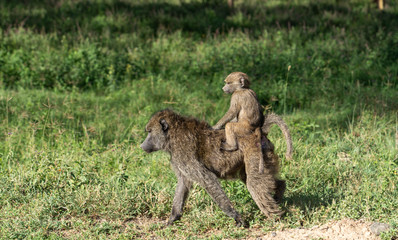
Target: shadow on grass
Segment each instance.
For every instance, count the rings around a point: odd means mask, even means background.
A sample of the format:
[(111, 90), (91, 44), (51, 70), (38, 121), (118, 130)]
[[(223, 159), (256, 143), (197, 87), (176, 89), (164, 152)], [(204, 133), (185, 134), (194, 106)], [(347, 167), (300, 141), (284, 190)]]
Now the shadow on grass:
[[(322, 196), (318, 194), (317, 195), (309, 193), (291, 193), (293, 194), (289, 194), (289, 196), (285, 196), (283, 200), (282, 199), (282, 204), (286, 206), (287, 208), (298, 209), (305, 214), (307, 214), (321, 207), (326, 207), (332, 203), (333, 199), (334, 199), (338, 198), (332, 195), (326, 196)], [(288, 213), (290, 212), (292, 211), (288, 211)]]
[[(375, 10), (370, 14), (369, 6), (342, 5), (323, 2), (316, 2), (306, 5), (293, 5), (289, 4), (270, 6), (242, 4), (234, 11), (227, 6), (226, 1), (197, 2), (183, 3), (176, 5), (168, 3), (137, 3), (118, 0), (102, 2), (79, 1), (71, 3), (64, 3), (60, 1), (49, 0), (43, 1), (10, 1), (0, 0), (0, 6), (2, 6), (0, 25), (3, 29), (20, 25), (40, 31), (64, 33), (84, 31), (101, 33), (105, 30), (115, 33), (139, 33), (146, 37), (157, 34), (158, 30), (169, 32), (180, 30), (184, 33), (201, 37), (209, 33), (220, 34), (234, 30), (241, 30), (254, 37), (262, 34), (264, 29), (290, 29), (294, 27), (301, 28), (314, 34), (321, 33), (337, 27), (346, 27), (355, 31), (360, 31), (369, 39), (373, 38), (375, 33), (382, 28), (386, 33), (398, 29), (398, 15), (391, 12), (379, 12)], [(358, 8), (367, 8), (369, 12), (354, 10)]]

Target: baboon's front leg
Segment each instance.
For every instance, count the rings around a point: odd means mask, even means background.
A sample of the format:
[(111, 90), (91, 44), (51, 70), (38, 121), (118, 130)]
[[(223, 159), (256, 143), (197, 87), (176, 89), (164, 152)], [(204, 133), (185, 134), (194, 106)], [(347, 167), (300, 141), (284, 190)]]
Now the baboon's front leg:
[(202, 185), (208, 193), (224, 212), (227, 216), (232, 217), (235, 221), (237, 226), (242, 227), (248, 227), (248, 226), (242, 219), (239, 213), (233, 208), (232, 204), (221, 187), (221, 186), (217, 178), (215, 177), (216, 178), (212, 181), (204, 185)]
[(194, 160), (189, 162), (189, 164), (185, 164), (180, 169), (183, 174), (191, 180), (196, 182), (203, 187), (212, 198), (219, 206), (224, 212), (228, 216), (233, 218), (238, 226), (248, 227), (247, 225), (242, 219), (239, 213), (233, 208), (232, 204), (227, 196), (223, 190), (219, 181), (216, 175), (205, 167), (205, 166), (196, 160)]
[(177, 186), (175, 192), (171, 214), (171, 215), (166, 225), (170, 225), (174, 222), (180, 219), (182, 215), (184, 205), (187, 198), (189, 194), (190, 189), (192, 186), (192, 182), (190, 181), (184, 176), (181, 173), (178, 169), (174, 168), (174, 170), (177, 176), (178, 180)]

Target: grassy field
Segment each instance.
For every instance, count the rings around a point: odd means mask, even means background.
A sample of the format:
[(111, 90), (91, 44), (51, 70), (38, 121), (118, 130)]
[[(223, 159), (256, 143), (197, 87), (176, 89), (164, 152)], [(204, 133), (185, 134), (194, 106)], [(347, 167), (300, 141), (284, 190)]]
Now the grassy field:
[[(348, 1), (238, 1), (235, 10), (228, 9), (226, 2), (213, 0), (193, 1), (130, 1), (126, 0), (58, 1), (0, 1), (0, 239), (96, 239), (167, 238), (186, 239), (255, 237), (275, 229), (305, 227), (335, 219), (349, 218), (383, 222), (398, 227), (398, 49), (398, 1), (389, 1), (385, 11), (379, 11), (367, 0)], [(214, 124), (228, 109), (229, 97), (221, 92), (222, 81), (231, 71), (242, 71), (251, 76), (253, 88), (266, 108), (283, 116), (291, 129), (295, 151), (293, 161), (284, 159), (285, 143), (278, 128), (273, 128), (270, 136), (281, 159), (281, 177), (287, 180), (288, 190), (280, 207), (288, 212), (281, 221), (275, 222), (264, 217), (240, 181), (221, 182), (236, 208), (251, 225), (249, 229), (236, 228), (232, 219), (225, 216), (201, 187), (194, 186), (182, 218), (175, 226), (165, 228), (164, 223), (170, 213), (176, 180), (169, 164), (169, 156), (164, 153), (146, 154), (138, 147), (145, 137), (144, 126), (152, 114), (160, 109), (171, 108), (185, 115), (191, 115)], [(397, 234), (396, 229), (382, 235), (386, 240)]]

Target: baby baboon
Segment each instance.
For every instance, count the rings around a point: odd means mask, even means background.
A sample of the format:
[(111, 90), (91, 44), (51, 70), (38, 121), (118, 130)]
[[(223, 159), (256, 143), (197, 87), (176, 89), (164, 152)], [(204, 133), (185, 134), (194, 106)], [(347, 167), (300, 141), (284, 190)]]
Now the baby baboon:
[[(233, 208), (232, 204), (222, 189), (218, 179), (233, 179), (240, 178), (246, 185), (251, 195), (262, 212), (268, 217), (279, 216), (283, 213), (278, 207), (277, 202), (282, 198), (285, 188), (285, 181), (278, 179), (278, 157), (274, 154), (272, 143), (265, 137), (263, 156), (265, 165), (264, 174), (259, 174), (257, 159), (253, 161), (254, 155), (250, 155), (250, 151), (246, 151), (245, 155), (241, 150), (231, 152), (219, 150), (218, 143), (225, 139), (225, 130), (212, 130), (209, 124), (190, 118), (184, 117), (170, 110), (164, 110), (154, 114), (146, 125), (147, 137), (141, 145), (142, 149), (149, 153), (155, 151), (162, 150), (168, 152), (171, 156), (170, 162), (178, 180), (171, 213), (168, 224), (171, 224), (182, 216), (183, 208), (193, 182), (196, 182), (203, 187), (212, 198), (227, 215), (235, 219), (237, 226), (246, 226), (239, 213)], [(246, 150), (253, 146), (242, 141), (242, 148)], [(258, 138), (252, 134), (249, 134), (246, 138)]]
[(225, 85), (222, 90), (226, 93), (232, 93), (229, 110), (227, 112), (212, 129), (221, 129), (225, 124), (226, 142), (221, 144), (221, 148), (228, 151), (233, 151), (238, 149), (238, 143), (237, 139), (244, 137), (255, 132), (254, 135), (259, 138), (255, 141), (250, 141), (254, 146), (250, 148), (250, 149), (259, 155), (255, 158), (259, 160), (259, 169), (260, 173), (263, 173), (264, 167), (261, 151), (261, 135), (260, 128), (263, 123), (264, 118), (263, 113), (263, 109), (257, 98), (255, 92), (249, 88), (250, 83), (247, 74), (240, 72), (234, 72), (229, 74), (224, 81)]
[(252, 132), (257, 128), (261, 127), (264, 119), (262, 107), (258, 101), (255, 92), (249, 88), (250, 83), (247, 74), (240, 72), (233, 72), (227, 76), (225, 80), (225, 86), (222, 88), (225, 93), (232, 93), (229, 110), (227, 112), (217, 123), (213, 128), (216, 130), (220, 129), (225, 125), (226, 140), (224, 144), (222, 144), (222, 149), (230, 151), (233, 151), (238, 149), (237, 137), (243, 137)]

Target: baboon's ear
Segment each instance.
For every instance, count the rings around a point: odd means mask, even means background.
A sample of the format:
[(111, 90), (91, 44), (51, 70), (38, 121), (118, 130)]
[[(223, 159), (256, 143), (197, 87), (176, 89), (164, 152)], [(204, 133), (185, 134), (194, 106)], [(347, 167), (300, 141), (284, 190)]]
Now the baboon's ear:
[(164, 131), (167, 131), (169, 126), (165, 119), (161, 119), (160, 122), (160, 123), (162, 127), (163, 132)]
[(243, 77), (240, 78), (241, 87), (244, 88), (249, 88), (250, 82), (248, 81), (249, 80)]

